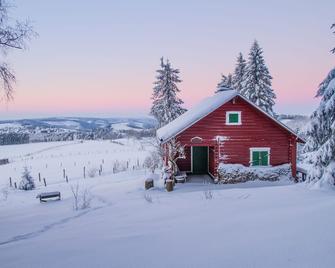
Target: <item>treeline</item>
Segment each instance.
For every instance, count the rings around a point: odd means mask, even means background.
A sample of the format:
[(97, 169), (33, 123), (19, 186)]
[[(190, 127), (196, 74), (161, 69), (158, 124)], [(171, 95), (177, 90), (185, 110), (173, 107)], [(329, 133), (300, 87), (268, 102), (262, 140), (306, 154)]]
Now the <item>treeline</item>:
[(40, 133), (17, 133), (13, 132), (5, 133), (0, 133), (0, 145), (22, 144), (32, 142), (44, 142), (61, 141), (84, 140), (111, 140), (121, 138), (133, 137), (139, 139), (146, 137), (152, 137), (156, 134), (154, 129), (132, 130), (120, 130), (116, 131), (109, 128), (99, 128), (94, 130), (86, 131), (80, 131), (54, 132), (41, 131)]
[(30, 140), (29, 135), (30, 134), (24, 133), (4, 133), (0, 134), (0, 145), (4, 145), (19, 144), (29, 143)]

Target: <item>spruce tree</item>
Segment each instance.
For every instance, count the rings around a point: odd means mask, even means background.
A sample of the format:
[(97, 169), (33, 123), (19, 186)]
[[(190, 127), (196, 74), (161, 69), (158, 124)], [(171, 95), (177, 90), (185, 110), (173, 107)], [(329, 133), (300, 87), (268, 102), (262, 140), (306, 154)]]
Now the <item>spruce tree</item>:
[(259, 107), (271, 115), (274, 115), (273, 108), (275, 101), (276, 96), (272, 88), (272, 78), (266, 65), (264, 60), (262, 48), (259, 45), (257, 41), (255, 41), (252, 46), (249, 55), (244, 80), (245, 85), (241, 93), (242, 94)]
[(240, 92), (242, 91), (244, 85), (244, 81), (246, 68), (246, 62), (244, 58), (243, 57), (242, 53), (239, 53), (238, 58), (237, 56), (237, 61), (233, 76), (232, 81), (232, 88), (237, 91)]
[(224, 91), (231, 90), (232, 88), (232, 75), (230, 74), (227, 75), (229, 76), (226, 76), (222, 74), (221, 75), (221, 80), (217, 85), (217, 87), (215, 93), (221, 92)]
[[(325, 91), (329, 84), (335, 77), (335, 68), (333, 68), (328, 74), (324, 80), (320, 83), (316, 96), (317, 97), (321, 97), (323, 96)], [(335, 51), (334, 52), (335, 54)]]
[(153, 93), (152, 98), (153, 102), (150, 113), (157, 119), (159, 127), (163, 126), (175, 119), (187, 110), (182, 107), (183, 101), (176, 96), (180, 91), (176, 85), (181, 82), (179, 75), (180, 71), (171, 67), (169, 60), (164, 63), (164, 59), (161, 57), (161, 68), (157, 72), (156, 80), (154, 83)]
[[(335, 185), (335, 67), (329, 73), (322, 83), (320, 85), (316, 96), (321, 98), (319, 106), (313, 113), (311, 117), (311, 124), (308, 133), (308, 139), (304, 149), (310, 152), (310, 159), (312, 163), (312, 167), (309, 171), (308, 178), (309, 182), (316, 182), (322, 185)], [(335, 53), (335, 49), (331, 52)], [(331, 26), (335, 28), (335, 25)]]
[(335, 78), (333, 78), (325, 89), (319, 106), (315, 112), (311, 115), (311, 125), (308, 134), (308, 140), (304, 148), (312, 152), (310, 160), (311, 160), (314, 167), (310, 169), (309, 176), (309, 181), (319, 181), (322, 183), (326, 182), (332, 184), (335, 182)]
[[(320, 83), (316, 96), (316, 97), (320, 97), (323, 96), (324, 93), (326, 88), (327, 88), (331, 80), (333, 80), (335, 77), (335, 68), (333, 68), (328, 74), (324, 80)], [(335, 54), (335, 48), (330, 51)], [(335, 28), (335, 22), (331, 27), (331, 28)], [(335, 32), (335, 31), (333, 32), (334, 34)]]
[(19, 189), (24, 190), (31, 190), (35, 189), (35, 185), (33, 177), (31, 176), (30, 172), (27, 167), (24, 167), (24, 170), (22, 174), (21, 180), (19, 185)]

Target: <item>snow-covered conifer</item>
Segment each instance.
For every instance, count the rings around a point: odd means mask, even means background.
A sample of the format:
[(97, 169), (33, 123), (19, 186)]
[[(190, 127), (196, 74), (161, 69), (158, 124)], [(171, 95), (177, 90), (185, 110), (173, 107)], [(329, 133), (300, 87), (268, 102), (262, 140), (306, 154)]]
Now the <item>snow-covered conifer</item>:
[(310, 160), (312, 161), (313, 167), (309, 170), (308, 178), (310, 182), (318, 182), (322, 184), (334, 184), (335, 180), (335, 77), (328, 84), (324, 91), (318, 109), (311, 115), (311, 125), (308, 134), (309, 138), (304, 148), (308, 151), (312, 151)]
[(230, 90), (232, 89), (232, 75), (230, 74), (227, 75), (229, 76), (226, 76), (222, 74), (221, 75), (221, 81), (218, 83), (215, 93), (223, 91)]
[(35, 185), (34, 180), (30, 173), (30, 172), (27, 167), (24, 167), (24, 170), (22, 174), (22, 179), (19, 185), (19, 189), (24, 190), (31, 190), (35, 189)]
[(246, 63), (245, 59), (243, 57), (242, 53), (239, 53), (238, 58), (237, 56), (237, 61), (236, 65), (232, 79), (232, 88), (237, 91), (240, 92), (242, 91), (244, 83), (243, 81), (245, 77)]
[(320, 97), (323, 96), (324, 93), (329, 84), (335, 77), (335, 68), (333, 68), (328, 74), (324, 80), (320, 83), (316, 96), (316, 97)]
[(244, 80), (245, 84), (241, 93), (258, 106), (266, 112), (274, 116), (273, 107), (275, 100), (276, 96), (272, 88), (272, 78), (266, 65), (264, 60), (262, 48), (259, 45), (257, 41), (255, 41), (252, 46), (249, 54)]
[(158, 75), (156, 77), (157, 80), (154, 82), (155, 86), (154, 86), (152, 98), (153, 102), (150, 113), (156, 118), (160, 127), (165, 125), (173, 120), (182, 114), (187, 110), (182, 107), (183, 102), (177, 95), (180, 91), (176, 84), (181, 82), (179, 75), (179, 70), (172, 68), (168, 59), (165, 64), (163, 58), (161, 58), (161, 68), (157, 71)]
[[(333, 68), (328, 74), (326, 78), (320, 83), (316, 96), (316, 97), (320, 97), (323, 96), (324, 93), (326, 88), (327, 88), (331, 80), (333, 80), (335, 77), (335, 68)], [(335, 48), (330, 51), (335, 54)], [(331, 27), (331, 28), (335, 28), (335, 22)], [(334, 32), (335, 34), (335, 31)]]

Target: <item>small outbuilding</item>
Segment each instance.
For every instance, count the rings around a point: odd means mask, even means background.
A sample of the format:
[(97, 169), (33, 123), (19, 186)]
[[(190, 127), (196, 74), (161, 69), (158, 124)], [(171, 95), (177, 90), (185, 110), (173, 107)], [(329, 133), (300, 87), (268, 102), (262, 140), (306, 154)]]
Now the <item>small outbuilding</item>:
[[(231, 164), (241, 164), (245, 166), (275, 166), (285, 164), (291, 164), (292, 176), (296, 177), (297, 143), (302, 143), (305, 141), (288, 127), (264, 111), (249, 100), (234, 90), (228, 90), (217, 93), (210, 97), (205, 99), (170, 123), (157, 130), (157, 138), (162, 146), (167, 147), (168, 142), (172, 139), (177, 139), (184, 147), (185, 159), (179, 159), (177, 163), (179, 170), (194, 174), (208, 174), (215, 179), (218, 178), (218, 168), (220, 163)], [(167, 161), (167, 155), (164, 160)]]

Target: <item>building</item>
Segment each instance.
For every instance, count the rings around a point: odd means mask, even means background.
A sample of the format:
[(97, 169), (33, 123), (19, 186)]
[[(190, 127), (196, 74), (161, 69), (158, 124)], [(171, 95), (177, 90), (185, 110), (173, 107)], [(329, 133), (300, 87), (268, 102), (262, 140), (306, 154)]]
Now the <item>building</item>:
[(165, 126), (157, 130), (157, 138), (162, 146), (166, 146), (170, 140), (176, 138), (185, 148), (185, 152), (186, 158), (178, 160), (177, 164), (180, 170), (195, 174), (200, 174), (207, 173), (214, 178), (218, 177), (217, 171), (219, 163), (242, 164), (245, 166), (274, 166), (291, 163), (292, 176), (296, 178), (296, 165), (297, 143), (304, 143), (303, 139), (282, 123), (264, 111), (234, 90), (228, 90), (217, 93), (213, 96), (205, 99), (197, 105), (176, 119)]

